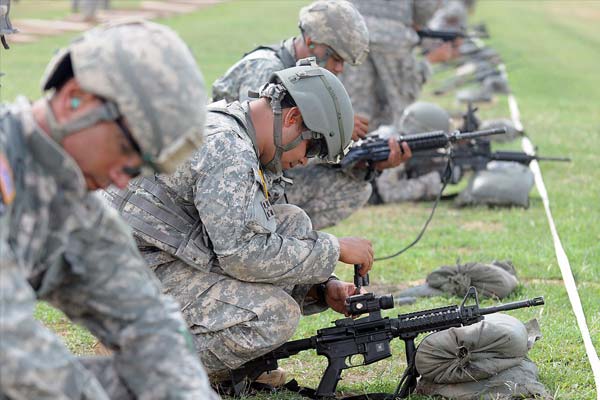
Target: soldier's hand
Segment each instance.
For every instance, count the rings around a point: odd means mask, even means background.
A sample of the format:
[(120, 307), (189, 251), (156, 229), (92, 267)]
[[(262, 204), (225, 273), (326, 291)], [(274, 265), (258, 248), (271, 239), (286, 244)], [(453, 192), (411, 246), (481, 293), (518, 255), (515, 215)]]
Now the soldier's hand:
[(359, 273), (362, 276), (366, 275), (372, 267), (374, 258), (374, 251), (372, 247), (372, 243), (368, 240), (356, 237), (345, 237), (338, 239), (340, 246), (340, 252), (339, 261), (349, 264), (360, 264), (361, 266)]
[(354, 127), (352, 135), (352, 139), (355, 141), (366, 137), (368, 130), (369, 119), (367, 117), (355, 114), (354, 119)]
[(454, 54), (453, 45), (451, 42), (444, 42), (444, 43), (433, 49), (428, 52), (426, 58), (431, 63), (441, 63), (446, 62), (452, 59)]
[[(346, 310), (345, 306), (345, 302), (346, 298), (355, 294), (355, 290), (356, 288), (353, 283), (345, 282), (337, 280), (329, 280), (327, 283), (325, 293), (325, 299), (327, 303), (331, 308), (337, 312), (344, 314), (345, 316), (349, 316)], [(361, 292), (365, 289), (361, 288)]]
[(410, 159), (412, 155), (410, 148), (406, 142), (404, 142), (400, 145), (397, 141), (392, 138), (390, 138), (388, 142), (390, 149), (390, 153), (387, 160), (375, 163), (375, 168), (380, 171), (386, 169), (396, 167)]

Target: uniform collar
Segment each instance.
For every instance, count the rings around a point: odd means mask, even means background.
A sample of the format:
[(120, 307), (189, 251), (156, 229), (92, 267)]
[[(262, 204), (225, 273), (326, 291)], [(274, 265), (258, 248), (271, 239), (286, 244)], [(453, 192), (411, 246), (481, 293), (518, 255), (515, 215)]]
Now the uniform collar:
[(30, 103), (25, 97), (19, 97), (16, 102), (16, 111), (23, 128), (23, 133), (27, 143), (28, 147), (36, 162), (40, 164), (49, 175), (53, 177), (61, 188), (66, 190), (75, 192), (78, 196), (83, 197), (87, 192), (85, 181), (81, 171), (73, 158), (65, 152), (63, 148), (44, 132), (34, 119)]
[[(282, 46), (286, 51), (288, 51), (291, 56), (292, 56), (293, 60), (296, 60), (296, 53), (294, 43), (295, 37), (293, 37), (283, 41)], [(294, 65), (288, 66), (286, 66), (287, 68), (295, 66), (295, 62)]]

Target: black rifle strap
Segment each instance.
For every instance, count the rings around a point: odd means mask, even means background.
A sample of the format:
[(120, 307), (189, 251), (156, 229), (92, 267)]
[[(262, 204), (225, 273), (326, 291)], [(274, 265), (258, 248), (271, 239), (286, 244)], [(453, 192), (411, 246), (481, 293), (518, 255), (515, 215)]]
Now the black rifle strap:
[[(316, 393), (315, 389), (299, 386), (298, 382), (294, 379), (293, 379), (284, 385), (285, 389), (290, 391), (295, 392), (305, 397), (312, 399), (317, 399)], [(341, 397), (337, 397), (337, 399), (342, 400), (386, 400), (392, 398), (392, 394), (386, 393), (369, 393), (365, 394)]]
[(441, 189), (437, 196), (429, 216), (421, 230), (413, 242), (408, 245), (397, 252), (391, 255), (382, 257), (376, 257), (373, 261), (380, 261), (390, 259), (396, 257), (409, 249), (417, 243), (421, 239), (433, 217), (436, 209), (442, 196), (442, 194), (446, 187), (450, 179), (452, 172), (452, 155), (449, 155), (446, 167), (442, 177), (442, 182), (443, 184)]

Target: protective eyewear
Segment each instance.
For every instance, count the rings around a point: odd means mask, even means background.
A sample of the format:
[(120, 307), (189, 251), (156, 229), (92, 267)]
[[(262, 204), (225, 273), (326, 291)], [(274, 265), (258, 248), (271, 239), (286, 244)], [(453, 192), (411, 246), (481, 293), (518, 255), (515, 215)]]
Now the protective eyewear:
[(122, 116), (114, 121), (119, 128), (120, 131), (132, 149), (141, 157), (143, 161), (142, 165), (133, 167), (129, 166), (123, 167), (122, 172), (133, 179), (141, 175), (149, 176), (155, 173), (160, 172), (157, 166), (152, 161), (148, 159), (147, 155), (142, 152), (141, 148), (122, 118)]

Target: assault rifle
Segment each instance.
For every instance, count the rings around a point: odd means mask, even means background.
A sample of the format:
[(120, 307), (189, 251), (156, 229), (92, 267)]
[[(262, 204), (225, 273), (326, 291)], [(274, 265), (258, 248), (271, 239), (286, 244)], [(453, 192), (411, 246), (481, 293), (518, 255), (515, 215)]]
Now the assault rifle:
[(444, 42), (453, 41), (459, 38), (489, 38), (487, 31), (466, 32), (455, 30), (450, 31), (438, 30), (424, 29), (420, 29), (416, 31), (416, 32), (420, 39), (430, 38), (433, 39), (438, 39), (444, 41)]
[(458, 58), (446, 62), (435, 67), (435, 72), (441, 72), (460, 67), (467, 64), (476, 64), (487, 63), (491, 65), (498, 65), (502, 63), (502, 61), (498, 53), (494, 50), (488, 47), (478, 48), (474, 47), (472, 48), (468, 48), (460, 51)]
[[(462, 133), (458, 131), (451, 133), (447, 133), (443, 131), (438, 131), (405, 135), (401, 135), (398, 141), (407, 143), (413, 153), (426, 150), (438, 149), (447, 147), (452, 144), (460, 141), (467, 140), (498, 134), (502, 134), (506, 133), (506, 128), (497, 128), (493, 129)], [(371, 136), (364, 140), (358, 145), (351, 147), (349, 151), (341, 161), (342, 168), (350, 167), (361, 161), (365, 161), (371, 163), (387, 159), (389, 155), (389, 146), (387, 140), (375, 136)]]
[(451, 183), (457, 184), (465, 171), (475, 171), (486, 170), (488, 162), (495, 161), (515, 162), (527, 166), (533, 161), (571, 162), (571, 159), (567, 157), (542, 157), (518, 151), (498, 151), (492, 152), (489, 140), (475, 140), (468, 143), (453, 147), (451, 154), (445, 154), (438, 152), (430, 152), (418, 154), (408, 161), (406, 168), (407, 178), (415, 178), (438, 169), (440, 173), (444, 173), (444, 168), (438, 163), (431, 162), (437, 157), (451, 156), (452, 160), (452, 176)]
[(495, 65), (487, 63), (482, 63), (474, 72), (474, 73), (456, 76), (448, 79), (442, 83), (440, 87), (434, 90), (434, 95), (441, 95), (465, 85), (478, 82), (483, 82), (486, 78), (494, 76), (500, 76), (504, 73)]
[[(347, 300), (346, 307), (349, 313), (354, 316), (369, 313), (369, 315), (360, 319), (346, 318), (335, 321), (335, 326), (318, 330), (316, 335), (303, 339), (291, 341), (231, 372), (232, 384), (236, 395), (244, 394), (247, 384), (264, 372), (276, 369), (278, 365), (278, 360), (287, 358), (307, 349), (315, 349), (317, 354), (327, 357), (328, 365), (313, 396), (318, 399), (331, 398), (335, 396), (336, 387), (344, 369), (370, 364), (382, 360), (391, 356), (390, 342), (395, 338), (399, 338), (405, 342), (406, 359), (408, 366), (393, 397), (405, 398), (414, 390), (419, 374), (415, 366), (416, 349), (414, 340), (421, 333), (434, 332), (476, 323), (484, 319), (485, 315), (503, 311), (543, 305), (544, 301), (543, 297), (513, 302), (502, 305), (484, 308), (480, 308), (476, 289), (471, 287), (460, 305), (454, 305), (400, 315), (396, 318), (382, 317), (381, 310), (392, 308), (394, 303), (392, 295), (376, 296), (372, 293), (350, 296)], [(353, 363), (358, 355), (363, 356), (360, 361)], [(474, 304), (466, 305), (469, 299), (474, 300)]]

